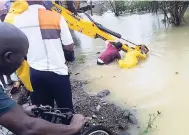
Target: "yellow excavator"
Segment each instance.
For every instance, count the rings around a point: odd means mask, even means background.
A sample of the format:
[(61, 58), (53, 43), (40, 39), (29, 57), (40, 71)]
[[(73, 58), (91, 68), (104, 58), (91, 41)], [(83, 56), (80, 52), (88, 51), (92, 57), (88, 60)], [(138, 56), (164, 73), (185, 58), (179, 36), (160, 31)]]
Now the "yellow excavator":
[[(77, 12), (82, 13), (83, 13), (88, 17), (90, 21), (84, 19), (77, 14), (75, 14), (71, 12), (62, 6), (61, 6), (60, 2), (52, 1), (52, 5), (51, 10), (59, 13), (64, 17), (67, 23), (69, 28), (75, 31), (77, 31), (92, 38), (100, 38), (103, 40), (107, 40), (116, 41), (119, 39), (125, 40), (128, 43), (130, 43), (134, 45), (134, 47), (129, 47), (127, 44), (123, 43), (122, 48), (125, 52), (129, 52), (133, 50), (138, 50), (139, 48), (139, 46), (123, 38), (122, 37), (120, 34), (110, 30), (106, 28), (100, 24), (96, 22), (85, 12), (81, 10), (77, 10)], [(15, 16), (20, 14), (26, 10), (28, 9), (28, 3), (24, 0), (15, 0), (12, 4), (8, 13), (4, 21), (12, 24)], [(20, 68), (16, 71), (16, 72), (18, 76), (21, 80), (25, 86), (29, 91), (33, 91), (30, 80), (29, 71), (29, 66), (27, 62), (25, 61), (24, 61)]]

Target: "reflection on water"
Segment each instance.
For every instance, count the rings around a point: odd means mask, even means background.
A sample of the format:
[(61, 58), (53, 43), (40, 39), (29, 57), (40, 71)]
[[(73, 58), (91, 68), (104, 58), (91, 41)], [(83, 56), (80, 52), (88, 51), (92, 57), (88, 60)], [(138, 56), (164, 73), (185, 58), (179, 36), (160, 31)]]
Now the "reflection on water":
[(166, 30), (164, 25), (161, 21), (164, 17), (161, 15), (151, 14), (133, 15), (116, 18), (110, 13), (108, 13), (103, 15), (103, 17), (99, 16), (92, 16), (96, 21), (117, 32), (121, 33), (123, 37), (138, 44), (145, 44), (149, 47), (150, 51), (148, 59), (140, 63), (136, 68), (130, 69), (120, 69), (115, 62), (107, 66), (96, 66), (96, 60), (98, 56), (97, 52), (102, 52), (105, 47), (103, 40), (95, 40), (83, 35), (77, 34), (81, 41), (80, 48), (76, 49), (78, 54), (86, 55), (86, 63), (76, 68), (75, 70), (81, 69), (83, 73), (76, 77), (80, 79), (87, 79), (91, 81), (87, 86), (90, 91), (95, 92), (104, 89), (110, 89), (111, 93), (110, 100), (114, 102), (118, 103), (124, 107), (128, 107), (133, 108), (135, 105), (138, 112), (141, 125), (146, 125), (146, 121), (149, 119), (148, 114), (156, 112), (158, 110), (162, 112), (161, 117), (157, 119), (156, 124), (159, 127), (149, 134), (154, 135), (160, 135), (164, 134), (169, 135), (185, 135), (189, 134), (188, 122), (189, 106), (189, 82), (189, 25), (187, 24), (177, 27), (170, 27)]

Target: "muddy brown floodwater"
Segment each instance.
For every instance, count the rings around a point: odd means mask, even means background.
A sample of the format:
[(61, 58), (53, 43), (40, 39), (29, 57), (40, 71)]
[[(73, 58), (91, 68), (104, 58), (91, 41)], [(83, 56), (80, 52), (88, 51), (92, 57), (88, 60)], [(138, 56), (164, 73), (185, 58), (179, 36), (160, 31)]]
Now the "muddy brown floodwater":
[(98, 39), (92, 39), (83, 35), (76, 33), (77, 37), (81, 40), (81, 44), (76, 48), (77, 52), (77, 60), (79, 60), (84, 59), (85, 63), (73, 67), (73, 73), (80, 73), (75, 76), (76, 79), (84, 80), (88, 80), (90, 83), (84, 86), (91, 92), (97, 92), (103, 89), (109, 89), (111, 93), (109, 100), (118, 104), (123, 107), (132, 109), (137, 111), (140, 124), (140, 129), (131, 131), (133, 135), (147, 125), (147, 122), (149, 118), (149, 114), (159, 111), (161, 112), (161, 114), (154, 123), (157, 127), (152, 129), (148, 134), (153, 135), (160, 135), (164, 134), (169, 135), (185, 135), (189, 134), (188, 122), (189, 106), (189, 32), (189, 12), (187, 12), (185, 16), (185, 24), (178, 27), (173, 27), (169, 26), (169, 28), (165, 30), (165, 26), (162, 22), (163, 16), (154, 14), (130, 15), (116, 18), (112, 13), (106, 13), (102, 16), (92, 16), (96, 21), (117, 32), (121, 33), (123, 37), (136, 43), (137, 44), (145, 44), (149, 47), (150, 51), (148, 59), (142, 62), (136, 67), (132, 69), (120, 69), (115, 62), (107, 66), (96, 66), (96, 60), (98, 56), (97, 52), (101, 52), (105, 49), (105, 45), (103, 41)]

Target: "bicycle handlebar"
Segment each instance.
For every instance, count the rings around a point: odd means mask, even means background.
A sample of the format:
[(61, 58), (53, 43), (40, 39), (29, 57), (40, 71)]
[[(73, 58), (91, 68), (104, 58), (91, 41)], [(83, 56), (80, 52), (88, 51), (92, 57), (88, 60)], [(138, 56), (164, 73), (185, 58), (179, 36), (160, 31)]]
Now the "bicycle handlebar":
[(53, 108), (49, 106), (41, 106), (39, 107), (38, 107), (34, 109), (32, 109), (32, 111), (36, 117), (40, 117), (40, 118), (44, 119), (53, 123), (57, 123), (58, 120), (58, 123), (66, 124), (70, 124), (69, 123), (71, 120), (73, 116), (73, 110), (66, 108)]
[[(73, 111), (71, 109), (63, 108), (53, 108), (49, 106), (42, 106), (38, 107), (34, 109), (32, 109), (32, 112), (38, 117), (53, 123), (58, 124), (64, 124), (69, 125), (73, 116)], [(88, 135), (98, 132), (98, 129), (102, 131), (103, 133), (106, 132), (109, 134), (107, 135), (111, 135), (110, 132), (110, 131), (103, 127), (103, 129), (102, 130), (102, 126), (91, 127), (90, 129), (90, 125), (87, 121), (84, 126), (79, 133), (75, 134), (78, 135)], [(66, 111), (68, 112), (64, 112), (66, 113), (60, 111), (60, 110), (65, 111)], [(49, 117), (49, 116), (51, 116), (50, 120)], [(66, 110), (70, 110), (68, 111)]]

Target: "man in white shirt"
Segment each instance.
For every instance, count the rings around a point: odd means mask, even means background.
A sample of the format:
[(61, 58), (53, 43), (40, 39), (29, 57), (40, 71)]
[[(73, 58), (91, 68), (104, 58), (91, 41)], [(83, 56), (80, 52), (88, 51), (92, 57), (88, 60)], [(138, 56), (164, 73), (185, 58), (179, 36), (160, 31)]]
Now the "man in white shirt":
[(73, 109), (71, 88), (68, 71), (68, 66), (64, 63), (67, 61), (73, 61), (74, 59), (73, 40), (70, 33), (69, 29), (65, 20), (60, 14), (45, 9), (41, 1), (28, 1), (29, 6), (28, 10), (19, 15), (15, 17), (14, 24), (16, 26), (25, 33), (29, 41), (29, 48), (27, 56), (27, 60), (30, 66), (30, 77), (32, 86), (34, 91), (31, 96), (32, 104), (38, 105), (42, 104), (43, 105), (47, 105), (54, 106), (54, 100), (55, 100), (58, 108), (66, 108)]

